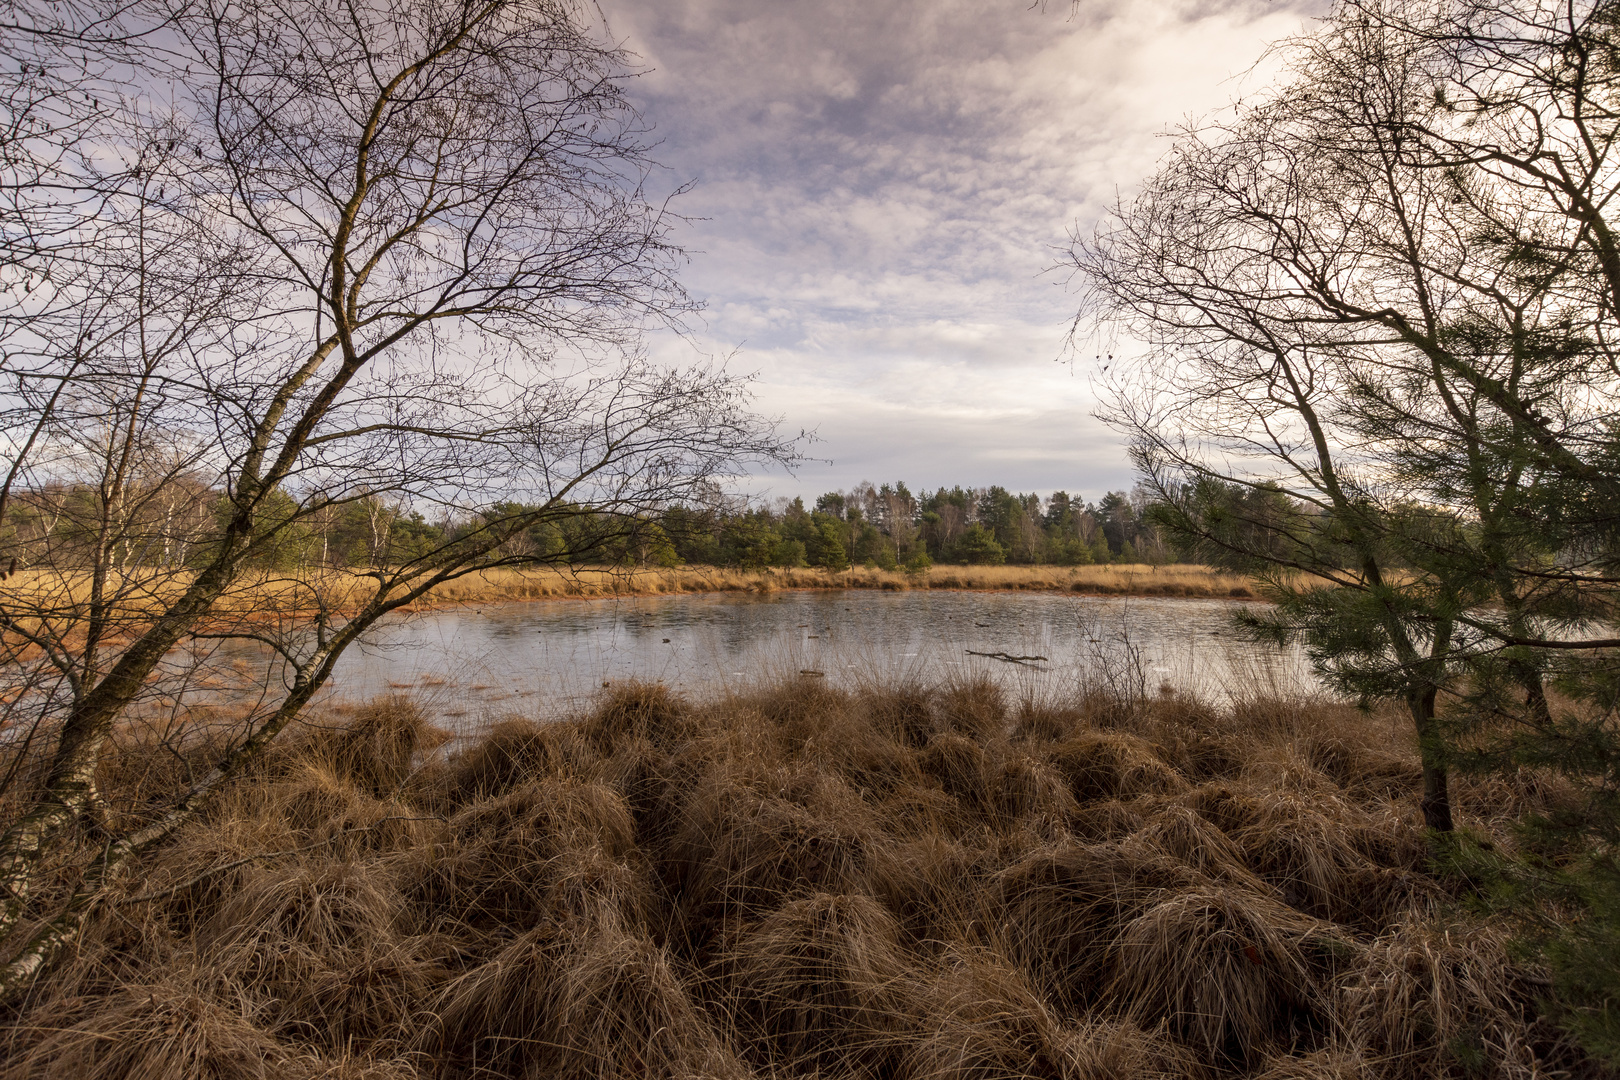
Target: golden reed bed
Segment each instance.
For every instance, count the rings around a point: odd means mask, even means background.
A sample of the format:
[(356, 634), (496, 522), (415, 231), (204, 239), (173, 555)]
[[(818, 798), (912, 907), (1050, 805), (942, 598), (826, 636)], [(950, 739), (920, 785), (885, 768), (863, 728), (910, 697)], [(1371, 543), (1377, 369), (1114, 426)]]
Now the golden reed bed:
[(697, 566), (668, 569), (497, 570), (476, 574), (436, 589), (432, 595), (439, 603), (621, 595), (660, 595), (708, 592), (771, 592), (780, 590), (853, 588), (890, 590), (939, 589), (1070, 592), (1097, 594), (1248, 598), (1256, 594), (1251, 578), (1193, 565), (1161, 566), (1121, 565), (1070, 567), (1036, 566), (937, 566), (920, 575), (865, 567), (837, 573), (815, 568), (744, 570)]
[[(488, 570), (474, 573), (434, 589), (424, 606), (563, 598), (732, 592), (768, 593), (796, 589), (938, 589), (1063, 592), (1109, 595), (1251, 598), (1257, 593), (1253, 579), (1196, 565), (1113, 565), (1072, 567), (1034, 566), (938, 566), (919, 574), (868, 568), (832, 572), (817, 568), (746, 570), (699, 566), (631, 569), (591, 567)], [(216, 613), (295, 616), (315, 610), (317, 594), (331, 610), (354, 609), (376, 586), (376, 580), (360, 569), (245, 574), (215, 606)], [(63, 615), (85, 603), (89, 594), (89, 574), (39, 569), (21, 571), (0, 587), (0, 605), (18, 612), (53, 609)], [(129, 618), (177, 598), (191, 581), (186, 571), (143, 571), (114, 577), (110, 587), (119, 595), (118, 606)]]

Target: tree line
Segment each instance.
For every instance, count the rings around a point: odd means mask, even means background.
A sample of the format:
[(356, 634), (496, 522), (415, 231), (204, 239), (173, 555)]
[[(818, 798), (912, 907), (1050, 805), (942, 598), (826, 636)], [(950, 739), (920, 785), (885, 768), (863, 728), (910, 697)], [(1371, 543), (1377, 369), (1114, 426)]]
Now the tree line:
[[(936, 563), (975, 565), (1075, 565), (1174, 562), (1184, 554), (1168, 542), (1153, 513), (1154, 494), (1145, 484), (1087, 502), (1066, 492), (1014, 494), (1004, 487), (952, 487), (914, 493), (902, 482), (824, 493), (808, 509), (801, 497), (762, 504), (719, 498), (626, 515), (579, 504), (567, 515), (544, 515), (500, 544), (500, 556), (515, 561), (635, 566), (818, 567), (835, 570), (864, 566), (917, 571)], [(15, 492), (0, 537), (0, 548), (22, 568), (85, 569), (104, 563), (122, 573), (203, 566), (210, 559), (230, 505), (229, 495), (192, 476), (165, 477), (148, 489), (136, 482), (120, 494), (115, 544), (104, 552), (97, 541), (110, 509), (96, 486), (61, 484)], [(489, 522), (538, 512), (538, 505), (501, 501), (480, 514), (442, 515), (434, 522), (399, 500), (361, 493), (305, 513), (285, 494), (268, 500), (264, 520), (274, 534), (248, 565), (285, 572), (326, 568), (363, 569), (404, 565), (446, 544), (464, 540)]]
[(1022, 564), (1164, 563), (1176, 557), (1150, 518), (1148, 489), (1109, 493), (1091, 503), (1059, 490), (1044, 499), (1036, 493), (1015, 494), (1003, 487), (945, 487), (913, 493), (903, 481), (879, 486), (864, 482), (845, 492), (825, 492), (808, 509), (802, 498), (780, 499), (773, 505), (699, 511), (683, 508), (666, 513), (660, 524), (670, 539), (670, 554), (685, 562), (751, 568), (769, 566), (817, 566), (839, 571), (854, 565), (918, 571), (936, 563), (983, 565)]

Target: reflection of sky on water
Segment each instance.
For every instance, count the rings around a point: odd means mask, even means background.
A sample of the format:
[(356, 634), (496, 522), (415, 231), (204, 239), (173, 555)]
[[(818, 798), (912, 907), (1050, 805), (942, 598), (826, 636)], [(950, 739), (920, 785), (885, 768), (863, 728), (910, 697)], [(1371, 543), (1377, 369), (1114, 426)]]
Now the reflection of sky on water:
[[(1151, 693), (1163, 683), (1217, 697), (1259, 685), (1286, 691), (1314, 686), (1299, 655), (1249, 646), (1230, 635), (1228, 601), (939, 591), (886, 592), (806, 592), (755, 596), (743, 594), (527, 602), (465, 607), (414, 615), (379, 629), (370, 644), (349, 650), (336, 669), (328, 699), (358, 700), (393, 690), (412, 690), (443, 718), (466, 724), (511, 712), (551, 715), (586, 702), (607, 682), (641, 679), (696, 693), (818, 670), (840, 685), (913, 678), (931, 682), (986, 672), (1021, 694), (1060, 696), (1087, 682), (1139, 679)], [(967, 650), (1047, 657), (1040, 670), (969, 655)]]

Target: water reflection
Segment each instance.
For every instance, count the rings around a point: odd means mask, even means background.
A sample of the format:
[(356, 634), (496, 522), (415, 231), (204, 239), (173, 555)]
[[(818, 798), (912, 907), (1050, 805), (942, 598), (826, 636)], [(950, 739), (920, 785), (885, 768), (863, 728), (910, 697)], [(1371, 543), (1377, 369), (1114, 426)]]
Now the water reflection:
[[(411, 689), (445, 720), (464, 726), (510, 711), (542, 715), (560, 713), (587, 703), (605, 683), (635, 679), (661, 682), (677, 690), (701, 691), (817, 671), (837, 684), (916, 678), (931, 681), (987, 673), (1021, 694), (1062, 695), (1083, 682), (1112, 681), (1153, 692), (1163, 683), (1219, 698), (1261, 682), (1280, 692), (1313, 688), (1315, 684), (1298, 653), (1259, 648), (1234, 639), (1228, 628), (1231, 600), (1078, 597), (1070, 595), (921, 591), (903, 592), (847, 591), (547, 601), (469, 607), (414, 615), (379, 628), (370, 644), (352, 649), (337, 666), (328, 698), (361, 699), (391, 690)], [(971, 655), (970, 651), (1046, 658), (1018, 665)]]

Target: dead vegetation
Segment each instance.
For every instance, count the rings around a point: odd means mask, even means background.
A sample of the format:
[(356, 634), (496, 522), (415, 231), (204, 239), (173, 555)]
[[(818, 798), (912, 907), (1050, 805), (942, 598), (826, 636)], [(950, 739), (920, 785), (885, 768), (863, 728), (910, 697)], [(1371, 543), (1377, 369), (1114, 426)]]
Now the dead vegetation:
[[(388, 699), (297, 734), (140, 867), (95, 915), (75, 957), (50, 970), (2, 1022), (0, 1078), (255, 1078), (740, 1077), (1059, 1078), (1081, 1080), (1355, 1077), (1359, 1080), (1600, 1075), (1538, 1018), (1539, 974), (1515, 962), (1498, 927), (1457, 914), (1455, 884), (1429, 872), (1415, 801), (1416, 766), (1398, 720), (1315, 702), (1253, 701), (1218, 710), (1176, 697), (1011, 707), (989, 683), (844, 692), (804, 680), (698, 705), (645, 685), (618, 689), (587, 716), (550, 725), (510, 718), (471, 743), (447, 746), (407, 699)], [(130, 737), (103, 771), (108, 806), (138, 816), (144, 784), (172, 784), (173, 756)], [(1509, 843), (1500, 823), (1560, 798), (1557, 786), (1532, 779), (1461, 792), (1473, 828)], [(59, 872), (67, 883), (96, 856), (93, 836)]]
[[(1069, 567), (1048, 565), (976, 566), (939, 565), (917, 573), (866, 566), (837, 572), (815, 567), (746, 569), (695, 565), (674, 568), (570, 566), (480, 570), (436, 586), (417, 606), (570, 598), (727, 592), (769, 593), (782, 590), (855, 588), (895, 591), (914, 589), (1069, 592), (1098, 595), (1251, 598), (1258, 595), (1256, 583), (1248, 577), (1198, 565), (1105, 564)], [(363, 604), (376, 584), (370, 567), (309, 571), (305, 580), (275, 573), (245, 575), (216, 606), (217, 612), (239, 614), (272, 611), (308, 617), (312, 587), (334, 610), (351, 610)], [(88, 574), (26, 568), (0, 584), (0, 597), (15, 607), (50, 595), (65, 603), (80, 600), (89, 588)], [(182, 593), (191, 580), (188, 573), (133, 571), (113, 575), (140, 595), (132, 610), (156, 610)]]
[(490, 602), (536, 598), (674, 594), (701, 592), (770, 592), (792, 589), (859, 588), (898, 591), (925, 589), (1072, 592), (1086, 594), (1245, 598), (1259, 595), (1253, 579), (1197, 565), (1147, 565), (1125, 564), (1066, 567), (1047, 565), (982, 566), (939, 565), (916, 573), (868, 566), (836, 572), (814, 567), (750, 569), (698, 566), (627, 569), (579, 568), (487, 571), (438, 586), (430, 598), (436, 602)]

